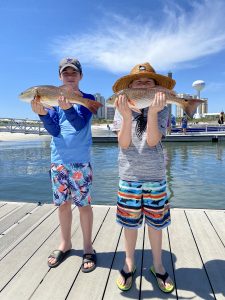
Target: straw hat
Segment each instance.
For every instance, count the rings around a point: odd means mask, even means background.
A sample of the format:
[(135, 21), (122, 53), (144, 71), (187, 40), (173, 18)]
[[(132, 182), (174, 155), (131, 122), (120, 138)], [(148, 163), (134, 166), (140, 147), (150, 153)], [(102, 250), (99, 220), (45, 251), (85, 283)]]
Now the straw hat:
[(129, 75), (124, 76), (117, 80), (113, 86), (112, 88), (115, 93), (116, 93), (123, 89), (128, 88), (129, 84), (134, 80), (144, 77), (150, 78), (155, 80), (157, 84), (168, 89), (173, 89), (176, 83), (176, 81), (171, 78), (167, 76), (161, 75), (156, 73), (152, 66), (149, 63), (145, 62), (147, 63), (139, 64), (133, 67)]

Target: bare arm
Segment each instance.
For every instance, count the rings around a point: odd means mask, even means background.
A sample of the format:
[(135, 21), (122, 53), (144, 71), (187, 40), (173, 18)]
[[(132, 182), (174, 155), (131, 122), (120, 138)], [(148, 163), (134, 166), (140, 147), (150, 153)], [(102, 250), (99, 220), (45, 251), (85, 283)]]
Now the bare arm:
[(147, 142), (150, 148), (158, 144), (162, 137), (162, 133), (160, 131), (158, 127), (158, 112), (162, 110), (165, 107), (166, 103), (165, 94), (161, 92), (158, 92), (156, 95), (154, 100), (151, 106), (149, 107), (147, 119)]
[(128, 106), (127, 99), (125, 95), (119, 95), (115, 102), (115, 106), (118, 110), (121, 115), (122, 115), (123, 119), (121, 129), (118, 133), (118, 142), (121, 148), (125, 149), (129, 147), (131, 142), (131, 138), (132, 120), (132, 113), (129, 107)]

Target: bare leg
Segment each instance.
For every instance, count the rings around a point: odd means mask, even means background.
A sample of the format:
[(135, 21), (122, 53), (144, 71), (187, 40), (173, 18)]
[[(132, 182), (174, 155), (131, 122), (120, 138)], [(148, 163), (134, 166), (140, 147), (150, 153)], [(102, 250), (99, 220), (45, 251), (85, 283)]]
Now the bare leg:
[[(92, 208), (89, 204), (88, 206), (81, 207), (77, 207), (79, 208), (80, 216), (80, 222), (82, 230), (83, 236), (83, 245), (84, 253), (93, 253), (92, 240), (92, 236), (93, 218), (93, 213)], [(89, 268), (93, 266), (93, 263), (89, 262), (91, 263), (88, 263), (84, 264), (84, 268)]]
[[(134, 257), (135, 249), (137, 238), (137, 231), (136, 229), (132, 229), (124, 228), (124, 233), (125, 251), (125, 255), (126, 255), (125, 259), (125, 263), (123, 268), (125, 272), (129, 272), (133, 271), (134, 263)], [(118, 282), (123, 285), (125, 284), (125, 281), (123, 277), (121, 276), (118, 278)], [(128, 284), (129, 284), (129, 280), (131, 280), (131, 278), (128, 278), (127, 283)]]
[[(70, 249), (71, 249), (72, 245), (71, 240), (71, 229), (72, 219), (71, 202), (69, 201), (65, 203), (58, 208), (58, 213), (60, 225), (61, 233), (61, 241), (59, 246), (58, 249), (64, 252), (65, 252)], [(55, 258), (49, 258), (49, 262), (52, 264), (54, 264), (56, 260)]]
[[(154, 268), (156, 273), (163, 274), (166, 272), (162, 263), (162, 230), (157, 230), (148, 226), (148, 228), (149, 239), (151, 246), (152, 250), (153, 262)], [(166, 281), (166, 286), (168, 283), (168, 285), (172, 284), (172, 281), (169, 277)], [(159, 279), (161, 282), (163, 284), (162, 280)]]
[[(153, 260), (153, 264), (156, 271), (156, 272), (160, 273), (164, 273), (165, 270), (164, 269), (162, 265), (162, 230), (155, 230), (155, 229), (148, 226), (148, 231), (150, 244), (151, 244)], [(162, 270), (159, 270), (160, 269)]]

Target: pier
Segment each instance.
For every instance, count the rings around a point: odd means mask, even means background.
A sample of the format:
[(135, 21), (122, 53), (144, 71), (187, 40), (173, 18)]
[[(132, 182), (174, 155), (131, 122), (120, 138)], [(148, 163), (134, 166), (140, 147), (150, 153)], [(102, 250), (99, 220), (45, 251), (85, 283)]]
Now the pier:
[(0, 268), (1, 272), (0, 287), (0, 300), (14, 300), (36, 299), (40, 300), (61, 299), (91, 300), (132, 299), (214, 299), (221, 300), (225, 298), (225, 210), (220, 210), (175, 208), (171, 209), (172, 223), (168, 228), (163, 231), (163, 259), (165, 267), (175, 282), (176, 287), (172, 294), (167, 295), (159, 291), (154, 278), (149, 271), (151, 264), (151, 253), (145, 226), (139, 232), (136, 250), (136, 264), (137, 268), (132, 289), (126, 293), (119, 290), (115, 283), (118, 271), (122, 267), (124, 259), (123, 234), (121, 227), (115, 223), (115, 214), (116, 208), (112, 206), (93, 206), (94, 219), (93, 236), (93, 245), (97, 253), (97, 268), (93, 272), (86, 274), (82, 273), (80, 268), (82, 257), (82, 235), (80, 226), (78, 209), (74, 206), (73, 213), (72, 236), (72, 251), (68, 258), (57, 268), (51, 269), (47, 266), (47, 257), (53, 249), (57, 249), (60, 233), (57, 208), (50, 204), (44, 204), (0, 201)]
[[(181, 128), (177, 127), (173, 129), (171, 134), (166, 136), (163, 140), (165, 142), (186, 142), (213, 141), (211, 142), (225, 141), (225, 126), (209, 126), (205, 125), (203, 126), (191, 125), (187, 130), (187, 135), (182, 135)], [(49, 135), (44, 127), (42, 122), (37, 120), (17, 119), (0, 119), (0, 132), (18, 133), (22, 133), (26, 135), (30, 134), (45, 135)], [(117, 136), (112, 130), (107, 127), (107, 124), (103, 124), (99, 125), (92, 125), (92, 130), (93, 142), (106, 143), (117, 143)]]

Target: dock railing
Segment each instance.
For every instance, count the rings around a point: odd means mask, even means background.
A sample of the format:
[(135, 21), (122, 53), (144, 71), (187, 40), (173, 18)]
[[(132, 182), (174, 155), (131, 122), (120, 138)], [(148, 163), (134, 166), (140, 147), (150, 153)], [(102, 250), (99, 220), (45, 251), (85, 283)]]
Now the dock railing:
[(0, 132), (20, 133), (28, 134), (32, 134), (47, 135), (48, 133), (44, 127), (42, 122), (38, 120), (21, 119), (17, 119), (11, 118), (5, 119), (1, 118), (0, 121)]

